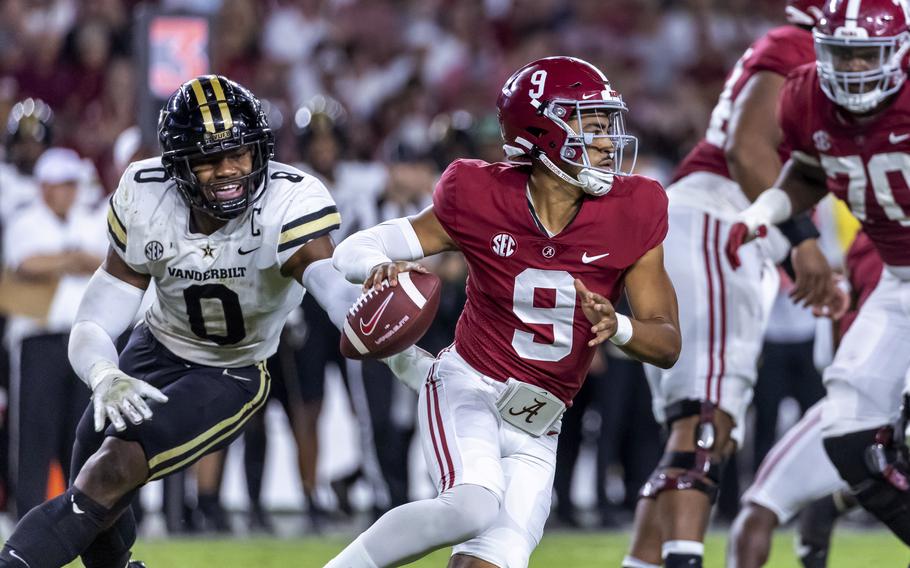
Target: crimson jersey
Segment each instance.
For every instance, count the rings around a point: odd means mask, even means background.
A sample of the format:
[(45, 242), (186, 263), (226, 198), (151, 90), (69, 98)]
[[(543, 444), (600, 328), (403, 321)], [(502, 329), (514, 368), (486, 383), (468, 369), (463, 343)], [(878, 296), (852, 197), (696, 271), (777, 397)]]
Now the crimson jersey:
[[(751, 77), (760, 72), (766, 71), (786, 76), (794, 69), (816, 59), (811, 31), (792, 25), (788, 25), (773, 29), (759, 39), (743, 54), (727, 77), (724, 88), (711, 115), (709, 126), (703, 139), (686, 156), (672, 178), (674, 182), (696, 171), (703, 171), (730, 178), (728, 168), (723, 149), (728, 135), (727, 129), (737, 97)], [(783, 163), (787, 160), (790, 151), (782, 144), (778, 149)]]
[(616, 177), (611, 191), (603, 197), (586, 197), (573, 221), (557, 235), (549, 237), (530, 208), (527, 188), (530, 171), (529, 166), (458, 159), (449, 166), (437, 184), (433, 197), (435, 215), (463, 253), (468, 265), (467, 302), (457, 324), (455, 344), (459, 354), (478, 371), (501, 382), (511, 377), (542, 387), (570, 405), (588, 370), (595, 349), (586, 345), (591, 338), (590, 325), (576, 298), (574, 279), (579, 277), (589, 289), (617, 302), (621, 294), (625, 271), (649, 250), (661, 244), (668, 230), (666, 194), (658, 182), (640, 176)]
[(847, 204), (879, 252), (885, 264), (897, 266), (910, 266), (910, 90), (904, 87), (887, 108), (869, 121), (858, 123), (847, 113), (841, 110), (825, 96), (820, 87), (815, 65), (807, 65), (797, 69), (788, 78), (782, 90), (779, 106), (779, 118), (785, 141), (793, 150), (793, 158), (822, 167), (826, 173), (828, 189)]

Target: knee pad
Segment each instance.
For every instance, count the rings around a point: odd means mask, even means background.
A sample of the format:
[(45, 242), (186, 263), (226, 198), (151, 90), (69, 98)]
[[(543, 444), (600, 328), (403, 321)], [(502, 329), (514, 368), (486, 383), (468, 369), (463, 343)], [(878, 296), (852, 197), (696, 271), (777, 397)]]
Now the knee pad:
[(906, 544), (910, 545), (910, 481), (910, 469), (907, 464), (905, 447), (896, 448), (892, 438), (893, 428), (887, 427), (879, 429), (858, 432), (824, 440), (826, 451), (843, 478), (849, 483), (853, 494), (861, 505), (890, 528), (894, 534)]
[(437, 497), (441, 502), (445, 504), (449, 513), (445, 515), (445, 521), (453, 533), (475, 536), (488, 528), (497, 519), (500, 509), (499, 499), (490, 490), (478, 485), (465, 484), (456, 486)]
[[(708, 496), (711, 503), (715, 502), (717, 494), (717, 488), (724, 463), (713, 462), (706, 456), (699, 456), (701, 452), (670, 452), (664, 455), (657, 468), (642, 488), (639, 495), (643, 498), (654, 498), (663, 491), (695, 490), (700, 491)], [(682, 469), (684, 472), (674, 473), (668, 472), (669, 469)]]
[[(717, 488), (726, 460), (712, 460), (711, 454), (714, 449), (716, 438), (713, 420), (716, 406), (709, 402), (689, 399), (677, 402), (667, 407), (666, 411), (668, 426), (680, 419), (696, 415), (700, 416), (695, 442), (696, 450), (692, 452), (669, 452), (665, 454), (655, 471), (641, 489), (639, 496), (645, 498), (654, 498), (661, 492), (669, 490), (687, 490), (692, 489), (700, 491), (708, 496), (711, 503), (715, 502), (717, 495)], [(668, 469), (683, 469), (682, 473), (669, 473)]]

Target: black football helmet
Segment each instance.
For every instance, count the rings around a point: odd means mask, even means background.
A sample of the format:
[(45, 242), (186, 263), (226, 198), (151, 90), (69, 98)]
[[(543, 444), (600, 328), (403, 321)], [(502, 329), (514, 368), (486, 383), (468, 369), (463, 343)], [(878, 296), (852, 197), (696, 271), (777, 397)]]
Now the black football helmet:
[(47, 104), (40, 99), (28, 98), (16, 103), (10, 110), (7, 125), (5, 140), (6, 159), (24, 173), (31, 174), (38, 157), (51, 145), (52, 139), (53, 112)]
[[(250, 205), (262, 197), (268, 182), (267, 169), (274, 152), (274, 137), (260, 102), (249, 90), (234, 81), (218, 75), (205, 75), (186, 82), (171, 96), (160, 113), (158, 125), (158, 135), (164, 167), (189, 205), (219, 219), (226, 220), (242, 215)], [(252, 153), (253, 167), (248, 175), (202, 185), (193, 173), (191, 166), (193, 160), (235, 149), (248, 146)], [(214, 196), (220, 186), (235, 184), (239, 181), (244, 188), (242, 195), (222, 202)]]

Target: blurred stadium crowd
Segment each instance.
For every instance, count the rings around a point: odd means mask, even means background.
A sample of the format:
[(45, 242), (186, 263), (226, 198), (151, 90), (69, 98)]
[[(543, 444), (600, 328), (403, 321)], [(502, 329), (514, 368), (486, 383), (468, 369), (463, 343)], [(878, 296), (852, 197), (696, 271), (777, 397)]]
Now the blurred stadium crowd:
[[(579, 55), (605, 70), (630, 107), (629, 128), (641, 141), (637, 171), (666, 182), (674, 166), (703, 134), (726, 72), (752, 40), (783, 19), (783, 0), (162, 0), (152, 5), (213, 16), (211, 71), (241, 82), (263, 99), (278, 140), (276, 158), (321, 176), (333, 193), (345, 221), (336, 239), (386, 219), (414, 213), (427, 204), (438, 174), (452, 159), (468, 156), (493, 161), (503, 159), (494, 100), (509, 72), (536, 58), (554, 54)], [(0, 221), (4, 226), (5, 265), (12, 271), (24, 260), (15, 251), (39, 231), (11, 230), (21, 210), (40, 197), (39, 186), (73, 183), (79, 187), (74, 207), (101, 207), (130, 159), (155, 154), (156, 148), (143, 146), (136, 127), (135, 0), (7, 0), (0, 5), (0, 124), (9, 123), (0, 186)], [(634, 505), (634, 495), (660, 456), (658, 427), (650, 415), (650, 399), (640, 365), (605, 350), (592, 369), (598, 380), (588, 381), (564, 423), (556, 483), (559, 523), (615, 526)], [(337, 357), (337, 334), (318, 308), (305, 302), (300, 321), (291, 324), (273, 369), (285, 376), (283, 400), (299, 451), (300, 471), (312, 527), (328, 522), (334, 508), (350, 514), (349, 490), (363, 471), (336, 480), (316, 479), (317, 429), (326, 364)], [(59, 433), (24, 442), (27, 423), (16, 424), (35, 368), (27, 368), (24, 346), (33, 337), (66, 337), (66, 317), (17, 329), (22, 303), (15, 298), (3, 307), (10, 316), (6, 344), (11, 360), (2, 370), (10, 397), (3, 439), (10, 438), (7, 510), (23, 512), (40, 501), (49, 459), (67, 460), (77, 414), (59, 409)], [(363, 381), (346, 376), (353, 407), (373, 445), (384, 497), (372, 500), (375, 513), (408, 500), (407, 449), (413, 429), (413, 401), (382, 365), (366, 363), (355, 371)], [(219, 504), (220, 457), (199, 466), (198, 500), (202, 521), (179, 500), (168, 529), (228, 528)], [(442, 259), (436, 269), (447, 280), (440, 315), (424, 346), (435, 351), (450, 343), (463, 299), (464, 269), (459, 259)], [(584, 442), (597, 446), (597, 515), (580, 520), (571, 503), (572, 467)], [(251, 500), (255, 504), (261, 491), (266, 432), (262, 423), (250, 425), (245, 462)], [(104, 252), (60, 244), (63, 261), (53, 278), (88, 278)], [(783, 388), (769, 384), (765, 420), (754, 463), (770, 448)], [(807, 346), (810, 359), (814, 324), (796, 328), (787, 321), (784, 339)], [(735, 472), (720, 511), (730, 519), (735, 512), (738, 494)], [(84, 406), (89, 394), (44, 383), (45, 392), (59, 391)], [(38, 493), (27, 497), (15, 493), (16, 478), (39, 482)], [(816, 373), (817, 388), (799, 402), (804, 409), (823, 393)], [(252, 525), (267, 529), (268, 517), (254, 506)], [(75, 149), (73, 153), (38, 157), (51, 146)], [(321, 502), (316, 490), (331, 483), (333, 497)], [(628, 487), (628, 491), (607, 491), (610, 482)], [(44, 362), (53, 360), (42, 343)]]

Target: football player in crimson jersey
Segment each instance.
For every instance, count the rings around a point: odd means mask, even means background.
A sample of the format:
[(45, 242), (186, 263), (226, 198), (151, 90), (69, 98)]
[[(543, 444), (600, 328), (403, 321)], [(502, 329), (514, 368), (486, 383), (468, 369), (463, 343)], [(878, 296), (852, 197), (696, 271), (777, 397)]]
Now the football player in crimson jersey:
[(906, 378), (910, 369), (910, 318), (907, 311), (910, 282), (910, 91), (905, 87), (907, 55), (910, 50), (910, 11), (903, 0), (835, 0), (825, 3), (823, 15), (814, 30), (817, 64), (800, 67), (788, 77), (780, 99), (779, 120), (786, 142), (794, 151), (773, 188), (764, 191), (731, 228), (726, 251), (734, 266), (753, 244), (742, 245), (766, 224), (780, 222), (812, 206), (829, 191), (847, 203), (886, 264), (880, 280), (842, 341), (832, 363), (823, 375), (827, 390), (822, 425), (826, 452), (863, 507), (884, 522), (905, 543), (910, 545), (910, 495), (904, 434), (907, 420), (899, 420), (902, 394), (908, 393)]
[[(742, 507), (733, 524), (727, 555), (727, 566), (739, 568), (757, 568), (764, 565), (770, 553), (774, 529), (800, 513), (797, 553), (804, 568), (822, 568), (826, 566), (831, 535), (837, 516), (856, 505), (845, 483), (825, 453), (823, 442), (822, 421), (824, 401), (819, 401), (778, 441), (763, 460), (751, 485), (742, 496)], [(847, 254), (845, 262), (851, 300), (849, 310), (838, 322), (835, 344), (846, 333), (861, 307), (877, 286), (883, 269), (881, 258), (865, 234), (859, 231)]]
[(729, 74), (704, 137), (681, 163), (668, 190), (670, 230), (666, 242), (665, 264), (679, 298), (681, 331), (685, 347), (675, 367), (663, 371), (647, 367), (655, 417), (671, 431), (661, 462), (641, 491), (630, 550), (622, 566), (700, 566), (705, 530), (722, 466), (742, 441), (745, 412), (751, 400), (767, 317), (779, 277), (774, 264), (781, 261), (793, 246), (792, 260), (796, 275), (793, 299), (810, 304), (820, 304), (831, 291), (830, 269), (817, 245), (815, 228), (807, 215), (776, 229), (763, 247), (753, 247), (743, 260), (744, 268), (736, 272), (723, 259), (719, 244), (735, 217), (773, 181), (789, 153), (773, 118), (781, 85), (789, 71), (814, 59), (810, 28), (823, 0), (792, 0), (787, 7), (789, 24), (770, 30), (744, 53)]
[[(560, 416), (583, 382), (597, 345), (609, 340), (634, 357), (661, 367), (673, 366), (680, 349), (675, 293), (663, 266), (662, 242), (667, 230), (665, 192), (656, 181), (630, 174), (636, 140), (623, 131), (624, 103), (598, 68), (578, 59), (552, 56), (521, 67), (505, 84), (497, 103), (506, 153), (514, 162), (453, 161), (435, 188), (433, 205), (413, 218), (394, 220), (353, 235), (339, 245), (333, 262), (349, 279), (374, 288), (387, 278), (394, 286), (401, 271), (424, 270), (411, 261), (444, 251), (461, 250), (468, 264), (467, 303), (457, 325), (455, 343), (439, 356), (420, 393), (420, 428), (425, 458), (439, 492), (436, 498), (410, 503), (387, 513), (327, 565), (331, 567), (396, 566), (440, 547), (455, 544), (450, 567), (526, 567), (549, 514)], [(616, 315), (613, 306), (625, 288), (634, 316)]]
[[(142, 565), (129, 559), (137, 528), (129, 505), (143, 484), (189, 467), (204, 455), (223, 448), (236, 438), (249, 418), (266, 404), (271, 382), (264, 361), (276, 351), (287, 316), (309, 289), (339, 327), (359, 290), (333, 269), (331, 231), (338, 228), (341, 219), (327, 190), (315, 177), (272, 160), (274, 138), (259, 100), (244, 87), (223, 77), (208, 74), (184, 83), (168, 100), (158, 120), (162, 156), (130, 164), (111, 200), (107, 218), (110, 247), (105, 263), (94, 275), (81, 302), (70, 336), (69, 357), (74, 370), (92, 389), (92, 401), (79, 423), (73, 455), (71, 487), (64, 493), (27, 512), (0, 552), (0, 568), (59, 568), (80, 556), (87, 568), (134, 568)], [(134, 324), (145, 290), (153, 280), (156, 295), (141, 324), (133, 328), (126, 348), (118, 355), (113, 342)]]

